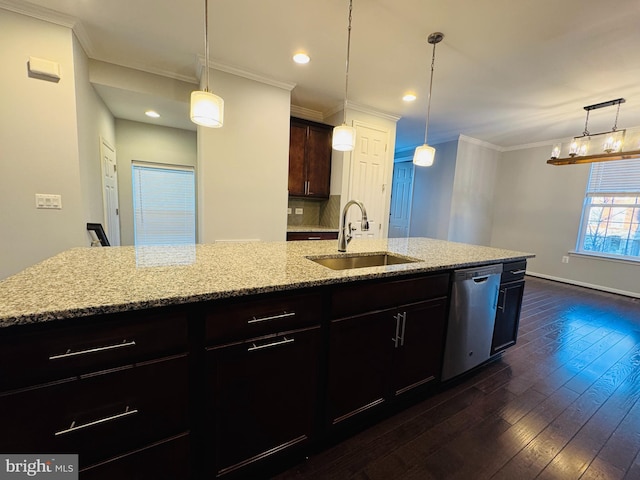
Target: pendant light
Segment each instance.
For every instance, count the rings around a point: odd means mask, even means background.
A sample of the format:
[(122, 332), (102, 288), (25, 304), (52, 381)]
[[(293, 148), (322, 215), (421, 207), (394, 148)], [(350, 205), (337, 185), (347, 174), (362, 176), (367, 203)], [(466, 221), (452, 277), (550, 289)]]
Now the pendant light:
[(345, 80), (345, 89), (343, 115), (343, 121), (342, 125), (338, 126), (333, 129), (332, 145), (333, 149), (340, 151), (352, 151), (355, 146), (355, 141), (356, 131), (354, 127), (351, 127), (346, 124), (346, 113), (347, 105), (348, 83), (349, 72), (350, 52), (351, 29), (352, 19), (352, 12), (353, 0), (349, 0), (348, 28), (347, 43), (346, 69)]
[(205, 76), (205, 89), (191, 92), (191, 104), (190, 115), (191, 121), (199, 125), (207, 127), (216, 128), (222, 127), (224, 115), (224, 100), (218, 96), (209, 91), (209, 53), (208, 30), (208, 0), (204, 0), (205, 6)]
[(427, 39), (428, 43), (433, 45), (433, 50), (431, 66), (431, 71), (429, 87), (428, 101), (426, 121), (424, 140), (424, 144), (416, 148), (413, 159), (413, 164), (420, 166), (429, 166), (433, 165), (436, 149), (427, 143), (427, 135), (429, 123), (433, 79), (435, 60), (435, 54), (436, 44), (440, 42), (444, 37), (444, 33), (436, 32), (429, 35)]

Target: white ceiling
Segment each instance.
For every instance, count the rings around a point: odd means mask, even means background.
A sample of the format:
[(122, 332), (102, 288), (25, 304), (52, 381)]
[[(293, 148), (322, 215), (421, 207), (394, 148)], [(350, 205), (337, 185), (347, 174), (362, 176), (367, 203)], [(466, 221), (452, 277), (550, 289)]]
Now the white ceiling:
[[(585, 116), (583, 106), (621, 97), (626, 98), (618, 124), (621, 128), (640, 125), (640, 2), (633, 0), (354, 0), (349, 95), (351, 101), (399, 117), (396, 149), (414, 146), (423, 142), (431, 48), (425, 37), (437, 30), (446, 35), (437, 47), (429, 139), (429, 144), (450, 140), (462, 134), (505, 147), (568, 137), (582, 133)], [(292, 91), (292, 104), (325, 113), (334, 111), (343, 99), (348, 0), (210, 0), (210, 60), (297, 86)], [(77, 20), (76, 29), (90, 58), (195, 82), (197, 55), (203, 55), (203, 0), (0, 0), (0, 6), (48, 13), (52, 10)], [(595, 132), (612, 128), (616, 108), (591, 111), (590, 130)], [(290, 59), (299, 48), (308, 52), (313, 60), (306, 66), (297, 66)], [(409, 106), (400, 99), (406, 90), (415, 90), (419, 99)], [(114, 110), (118, 95), (103, 91), (106, 103)], [(125, 99), (129, 107), (136, 104), (132, 94)], [(184, 119), (176, 119), (175, 125), (184, 128)]]

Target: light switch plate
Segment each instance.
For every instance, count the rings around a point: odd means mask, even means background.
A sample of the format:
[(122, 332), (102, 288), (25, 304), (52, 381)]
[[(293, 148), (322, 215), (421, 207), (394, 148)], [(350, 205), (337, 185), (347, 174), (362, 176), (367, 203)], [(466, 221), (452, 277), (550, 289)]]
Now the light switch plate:
[(295, 214), (298, 215), (302, 215), (303, 213), (303, 208), (295, 208)]
[(35, 194), (36, 204), (36, 208), (41, 209), (62, 209), (61, 195), (51, 194)]

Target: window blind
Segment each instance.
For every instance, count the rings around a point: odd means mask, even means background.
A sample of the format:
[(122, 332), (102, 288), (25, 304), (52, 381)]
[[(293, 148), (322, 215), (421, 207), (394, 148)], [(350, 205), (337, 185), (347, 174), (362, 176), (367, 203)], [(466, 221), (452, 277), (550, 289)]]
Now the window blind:
[(627, 194), (632, 194), (633, 197), (640, 193), (640, 159), (632, 159), (607, 162), (592, 163), (587, 191), (587, 196), (601, 196)]
[(134, 225), (134, 241), (136, 246), (155, 245), (182, 245), (195, 243), (195, 177), (193, 168), (170, 167), (133, 163), (132, 170)]

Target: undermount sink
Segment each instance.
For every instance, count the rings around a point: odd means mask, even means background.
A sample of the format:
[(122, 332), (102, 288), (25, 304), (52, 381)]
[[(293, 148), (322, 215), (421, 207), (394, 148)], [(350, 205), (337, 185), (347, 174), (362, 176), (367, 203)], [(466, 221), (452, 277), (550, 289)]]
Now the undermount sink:
[(341, 270), (358, 268), (382, 266), (403, 264), (419, 262), (420, 260), (404, 257), (389, 253), (383, 252), (384, 253), (366, 254), (354, 254), (326, 257), (307, 257), (308, 259), (326, 267), (336, 270)]

